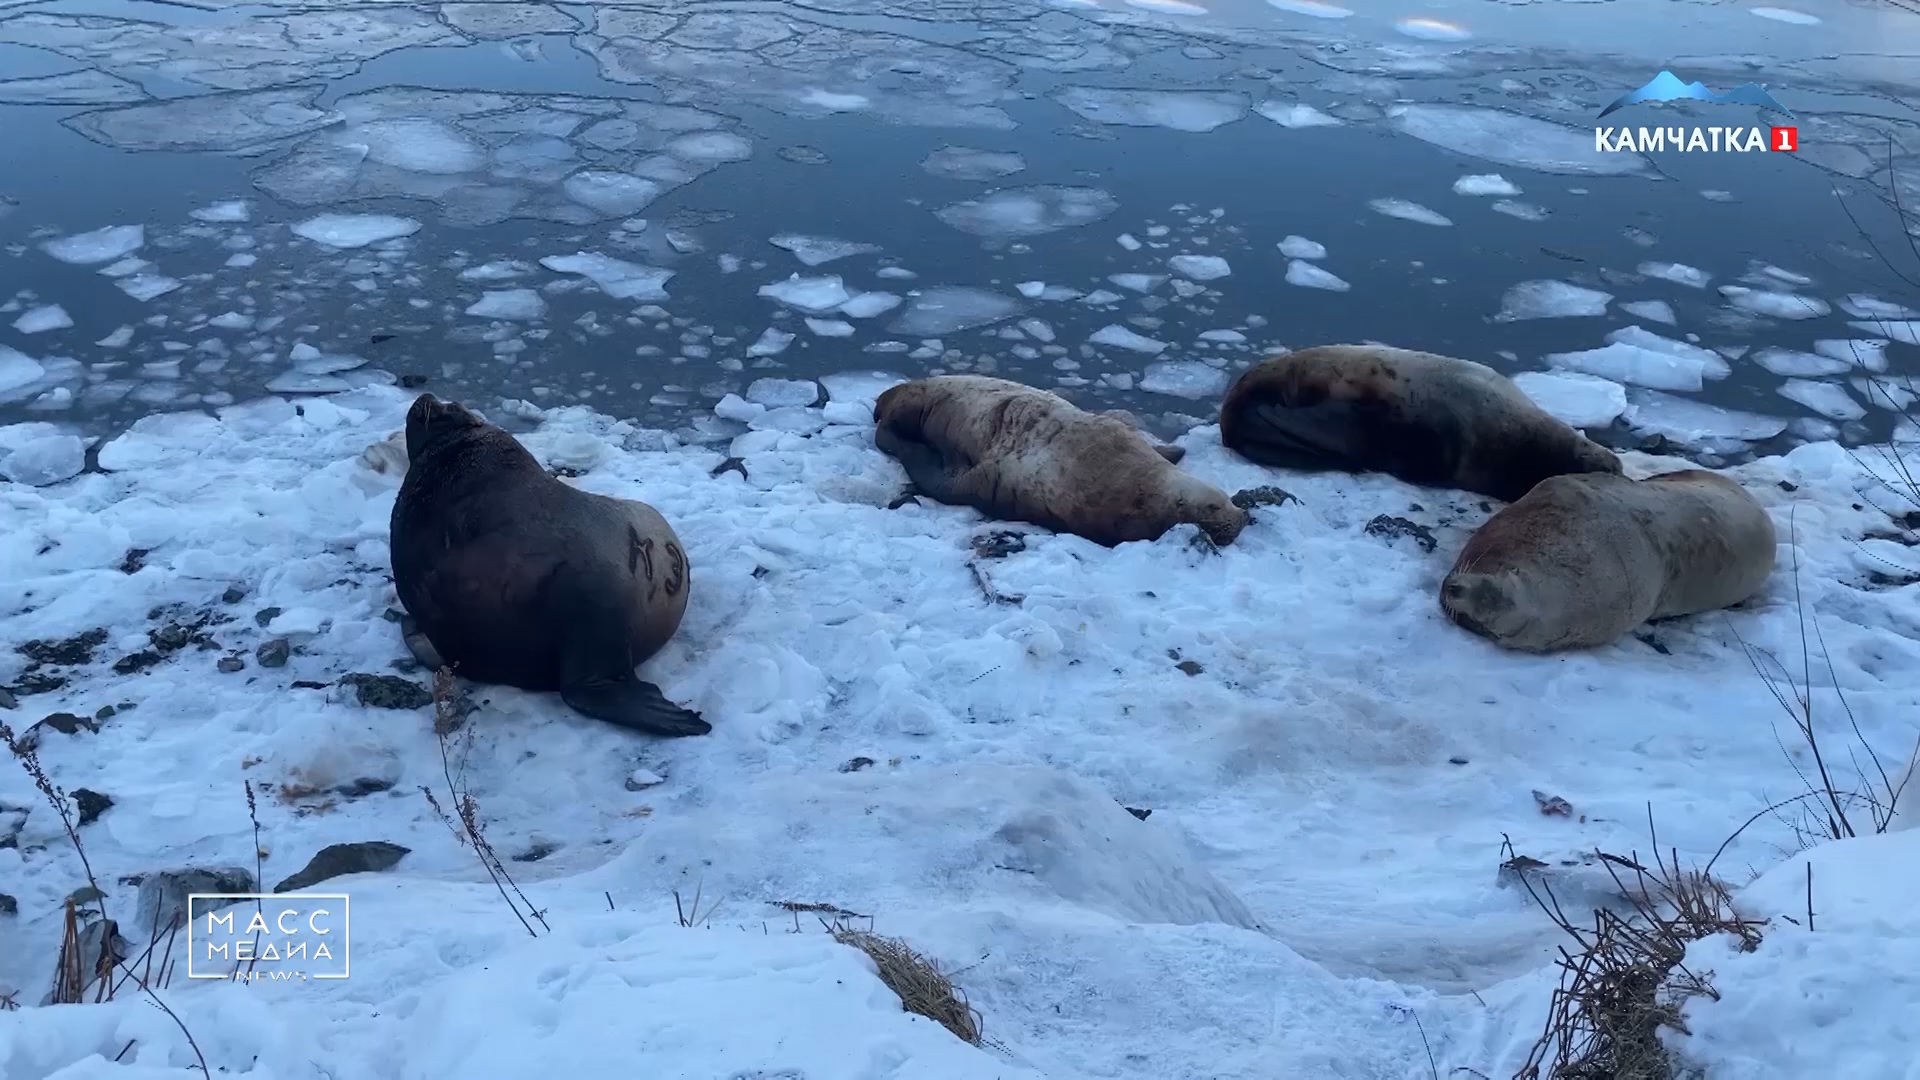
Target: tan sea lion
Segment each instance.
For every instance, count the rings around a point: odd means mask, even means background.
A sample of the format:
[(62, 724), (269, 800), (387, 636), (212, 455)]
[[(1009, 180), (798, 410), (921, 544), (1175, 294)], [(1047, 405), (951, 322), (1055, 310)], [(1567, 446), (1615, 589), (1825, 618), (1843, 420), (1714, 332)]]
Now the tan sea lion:
[(1512, 502), (1550, 475), (1621, 472), (1620, 462), (1613, 453), (1538, 407), (1506, 377), (1481, 363), (1429, 353), (1375, 345), (1325, 345), (1268, 358), (1243, 373), (1227, 391), (1220, 411), (1221, 442), (1256, 463), (1304, 471), (1348, 470), (1386, 473), (1413, 484), (1465, 490)]
[(687, 605), (691, 572), (682, 546), (669, 524), (650, 505), (579, 491), (548, 474), (517, 439), (461, 406), (423, 393), (409, 409), (405, 431), (408, 465), (391, 517), (391, 561), (398, 598), (415, 625), (405, 635), (417, 659), (432, 668), (450, 662), (457, 674), (480, 682), (559, 692), (563, 701), (582, 714), (646, 733), (667, 736), (702, 735), (712, 729), (697, 713), (668, 702), (658, 687), (637, 677), (634, 668), (659, 650), (677, 630)]
[(1441, 608), (1452, 621), (1507, 648), (1537, 653), (1611, 643), (1648, 620), (1729, 608), (1763, 589), (1777, 558), (1775, 528), (1766, 510), (1736, 482), (1705, 470), (1685, 470), (1640, 481), (1604, 473), (1552, 476), (1487, 520), (1470, 538), (1441, 587)]
[(903, 465), (917, 490), (943, 503), (970, 506), (994, 518), (1024, 521), (1108, 545), (1154, 539), (1176, 524), (1193, 523), (1217, 545), (1231, 544), (1248, 522), (1248, 515), (1223, 492), (1172, 465), (1173, 448), (1158, 449), (1124, 420), (1085, 412), (1053, 393), (993, 377), (952, 375), (925, 378), (893, 386), (879, 396), (875, 406), (876, 445)]

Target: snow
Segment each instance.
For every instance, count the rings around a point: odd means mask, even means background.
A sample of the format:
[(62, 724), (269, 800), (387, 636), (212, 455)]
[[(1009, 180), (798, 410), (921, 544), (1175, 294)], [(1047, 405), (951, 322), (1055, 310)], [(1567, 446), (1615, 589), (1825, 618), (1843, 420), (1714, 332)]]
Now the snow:
[(1148, 364), (1138, 384), (1140, 390), (1195, 400), (1214, 398), (1223, 393), (1229, 384), (1229, 373), (1204, 364), (1188, 361), (1172, 361)]
[(31, 307), (13, 321), (13, 326), (16, 331), (28, 335), (70, 328), (74, 326), (74, 322), (63, 307), (57, 304)]
[(1704, 288), (1713, 276), (1707, 272), (1694, 267), (1676, 263), (1648, 261), (1638, 265), (1637, 272), (1646, 276), (1694, 288)]
[[(252, 866), (256, 847), (240, 783), (277, 789), (259, 807), (268, 881), (280, 880), (326, 844), (379, 839), (413, 849), (394, 870), (330, 882), (353, 896), (353, 977), (337, 984), (284, 986), (177, 980), (161, 994), (226, 1077), (626, 1074), (644, 1060), (662, 1075), (1243, 1080), (1279, 1076), (1412, 1077), (1459, 1070), (1511, 1076), (1552, 991), (1555, 930), (1495, 878), (1501, 834), (1545, 860), (1643, 847), (1649, 802), (1664, 845), (1695, 866), (1796, 779), (1767, 718), (1779, 709), (1742, 645), (1798, 656), (1795, 585), (1783, 569), (1753, 605), (1652, 628), (1667, 656), (1632, 638), (1603, 649), (1547, 658), (1504, 653), (1443, 622), (1432, 592), (1481, 512), (1475, 499), (1371, 476), (1263, 470), (1224, 451), (1212, 426), (1185, 434), (1183, 469), (1229, 491), (1273, 483), (1294, 494), (1215, 554), (1195, 549), (1190, 529), (1112, 549), (1022, 526), (1024, 552), (974, 559), (969, 542), (1007, 525), (923, 501), (886, 510), (904, 476), (862, 426), (794, 405), (755, 414), (745, 471), (711, 475), (723, 456), (580, 409), (512, 408), (543, 463), (601, 444), (582, 489), (648, 500), (672, 521), (696, 570), (686, 623), (643, 673), (715, 723), (713, 736), (662, 744), (574, 716), (548, 694), (478, 692), (466, 772), (503, 858), (557, 842), (553, 855), (508, 864), (553, 931), (531, 939), (417, 791), (445, 783), (427, 713), (371, 712), (332, 684), (345, 672), (388, 672), (402, 656), (384, 550), (396, 478), (361, 465), (363, 451), (400, 428), (410, 393), (372, 388), (147, 418), (101, 447), (101, 468), (47, 488), (0, 487), (9, 514), (0, 571), (36, 597), (8, 614), (0, 651), (105, 627), (111, 642), (62, 689), (23, 698), (18, 717), (137, 701), (94, 732), (45, 735), (40, 756), (55, 783), (111, 793), (116, 804), (82, 833), (115, 910), (132, 903), (121, 877), (187, 864)], [(1688, 1012), (1701, 1054), (1781, 1063), (1726, 1076), (1888, 1076), (1914, 1059), (1914, 853), (1910, 832), (1814, 848), (1818, 932), (1777, 925), (1755, 954), (1696, 952), (1722, 993)], [(1822, 443), (1734, 470), (1783, 527), (1791, 512), (1803, 591), (1862, 730), (1891, 753), (1913, 744), (1914, 590), (1866, 587), (1877, 489), (1846, 450)], [(0, 1074), (171, 1077), (192, 1060), (183, 1035), (146, 1001), (36, 1009), (79, 867), (22, 772), (0, 770), (0, 806), (32, 808), (0, 871), (20, 914), (0, 918), (0, 975), (27, 1007), (0, 1015)], [(904, 1012), (861, 957), (773, 904), (828, 901), (868, 915), (951, 970), (1007, 1054), (971, 1048)], [(114, 673), (113, 660), (146, 644), (150, 610), (174, 602), (233, 615), (210, 630), (246, 670), (217, 674), (218, 650), (183, 649), (142, 673)], [(1720, 864), (1774, 866), (1787, 827), (1761, 814)], [(897, 375), (851, 371), (819, 380), (848, 421)], [(1806, 872), (1792, 861), (1746, 890), (1756, 906), (1795, 915)], [(1438, 551), (1365, 533), (1383, 513), (1431, 524)], [(672, 891), (725, 899), (709, 930), (675, 926)], [(280, 799), (301, 778), (391, 785), (388, 793)], [(301, 637), (285, 669), (254, 665), (253, 648), (282, 630)], [(1570, 799), (1580, 818), (1540, 815), (1533, 788)], [(1224, 370), (1154, 366), (1158, 375), (1225, 381)], [(134, 546), (150, 549), (138, 574), (117, 569)], [(1876, 1003), (1808, 1019), (1814, 1003)], [(1626, 454), (1638, 475), (1677, 463)], [(1635, 390), (1642, 421), (1666, 406)]]
[(1256, 107), (1257, 113), (1286, 128), (1297, 129), (1319, 127), (1342, 126), (1344, 121), (1324, 113), (1310, 105), (1302, 103), (1288, 103), (1270, 99)]
[(536, 290), (521, 288), (485, 292), (480, 299), (465, 309), (465, 314), (479, 318), (518, 321), (536, 321), (542, 318), (547, 310), (547, 303)]
[(1448, 218), (1424, 206), (1407, 200), (1395, 198), (1378, 198), (1369, 201), (1368, 206), (1376, 212), (1389, 217), (1432, 226), (1449, 226), (1454, 223)]
[(1297, 235), (1287, 235), (1276, 245), (1281, 253), (1291, 259), (1315, 260), (1325, 258), (1328, 251), (1323, 244)]
[(1288, 283), (1297, 286), (1331, 291), (1344, 292), (1350, 290), (1350, 284), (1336, 275), (1315, 264), (1297, 258), (1290, 261), (1286, 270), (1285, 279)]
[(1004, 239), (1039, 235), (1095, 223), (1118, 209), (1118, 201), (1108, 193), (1096, 188), (1050, 185), (1036, 186), (998, 190), (975, 199), (956, 203), (936, 211), (935, 216), (953, 228), (988, 239)]
[(1591, 130), (1577, 129), (1508, 111), (1459, 105), (1417, 104), (1398, 107), (1391, 115), (1399, 131), (1450, 152), (1490, 162), (1552, 174), (1653, 176), (1649, 163), (1639, 154), (1598, 151)]
[(770, 239), (770, 243), (793, 254), (796, 259), (809, 268), (829, 262), (862, 254), (878, 253), (881, 249), (878, 245), (846, 241), (832, 238), (807, 236), (795, 234), (779, 234)]
[(1249, 102), (1242, 94), (1228, 92), (1129, 90), (1085, 87), (1066, 87), (1052, 93), (1053, 100), (1090, 122), (1137, 127), (1158, 127), (1190, 133), (1204, 133), (1241, 119), (1249, 111)]
[(664, 284), (678, 272), (631, 263), (596, 252), (581, 251), (569, 256), (548, 256), (540, 259), (540, 265), (556, 273), (579, 275), (591, 281), (604, 293), (612, 299), (655, 302), (669, 298)]
[(1627, 410), (1625, 387), (1608, 379), (1576, 371), (1521, 372), (1511, 377), (1514, 384), (1543, 410), (1575, 428), (1604, 429)]
[(1613, 299), (1611, 294), (1561, 281), (1546, 279), (1521, 282), (1507, 290), (1502, 299), (1500, 311), (1493, 317), (1496, 322), (1505, 322), (1545, 318), (1590, 317), (1605, 315), (1606, 305)]
[(1157, 355), (1168, 347), (1167, 343), (1146, 337), (1131, 329), (1117, 324), (1110, 324), (1100, 328), (1091, 334), (1088, 339), (1091, 344), (1100, 345), (1153, 355)]
[(290, 229), (295, 235), (334, 249), (357, 249), (376, 243), (413, 235), (423, 226), (415, 219), (390, 215), (376, 214), (357, 215), (326, 213), (294, 224)]
[(922, 337), (935, 337), (997, 322), (1019, 315), (1024, 308), (1019, 300), (994, 292), (966, 286), (938, 286), (921, 290), (910, 297), (901, 313), (887, 326), (890, 333)]
[(1459, 178), (1452, 184), (1452, 190), (1457, 194), (1468, 196), (1510, 196), (1520, 194), (1522, 190), (1499, 174), (1470, 174)]
[(1789, 379), (1776, 390), (1781, 396), (1802, 405), (1828, 419), (1842, 422), (1860, 419), (1866, 415), (1866, 409), (1853, 399), (1844, 386), (1829, 382)]
[(1798, 320), (1822, 317), (1831, 313), (1831, 306), (1822, 299), (1785, 292), (1732, 285), (1722, 285), (1719, 290), (1735, 308), (1755, 314), (1781, 319)]
[(1229, 276), (1232, 272), (1229, 262), (1224, 258), (1216, 256), (1188, 255), (1172, 256), (1168, 261), (1169, 267), (1177, 274), (1196, 282), (1212, 281)]
[(89, 265), (121, 259), (145, 244), (145, 227), (138, 225), (105, 227), (44, 242), (40, 246), (44, 252), (58, 261), (74, 265)]

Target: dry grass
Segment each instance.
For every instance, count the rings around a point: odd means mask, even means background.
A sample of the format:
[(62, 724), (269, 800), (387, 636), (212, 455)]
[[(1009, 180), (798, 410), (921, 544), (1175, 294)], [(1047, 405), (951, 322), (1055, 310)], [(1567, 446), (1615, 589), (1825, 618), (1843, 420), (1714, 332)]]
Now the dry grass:
[[(1660, 858), (1655, 837), (1655, 867), (1647, 868), (1639, 859), (1598, 852), (1627, 902), (1626, 911), (1594, 910), (1590, 924), (1574, 922), (1545, 883), (1520, 878), (1534, 900), (1572, 941), (1556, 960), (1561, 973), (1544, 1029), (1514, 1080), (1673, 1080), (1676, 1065), (1661, 1040), (1662, 1028), (1686, 1033), (1681, 1011), (1689, 1000), (1703, 996), (1718, 1000), (1710, 972), (1688, 968), (1684, 957), (1689, 943), (1722, 934), (1733, 934), (1743, 952), (1758, 947), (1764, 922), (1744, 918), (1734, 909), (1728, 887), (1704, 870), (1681, 869), (1676, 855)], [(1502, 855), (1514, 857), (1509, 843)]]
[(900, 997), (905, 1010), (937, 1022), (963, 1041), (976, 1046), (986, 1045), (981, 1029), (983, 1019), (953, 982), (950, 974), (941, 971), (935, 963), (900, 940), (855, 927), (843, 920), (826, 925), (836, 942), (857, 948), (873, 960), (883, 983)]

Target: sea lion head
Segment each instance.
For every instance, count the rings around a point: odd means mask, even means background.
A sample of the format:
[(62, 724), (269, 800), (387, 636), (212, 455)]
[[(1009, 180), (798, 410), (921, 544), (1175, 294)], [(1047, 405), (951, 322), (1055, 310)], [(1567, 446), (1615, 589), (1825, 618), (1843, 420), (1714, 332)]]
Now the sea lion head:
[(1535, 591), (1523, 575), (1511, 567), (1494, 572), (1457, 570), (1446, 576), (1441, 589), (1441, 607), (1450, 620), (1473, 633), (1504, 644), (1524, 640), (1538, 619)]
[(1594, 441), (1581, 432), (1574, 431), (1572, 457), (1577, 468), (1566, 470), (1571, 473), (1610, 473), (1616, 475), (1624, 475), (1623, 463), (1614, 451)]
[(416, 462), (429, 450), (474, 429), (486, 427), (486, 421), (458, 402), (441, 400), (430, 393), (423, 393), (413, 403), (407, 415), (405, 430), (406, 448), (409, 462)]

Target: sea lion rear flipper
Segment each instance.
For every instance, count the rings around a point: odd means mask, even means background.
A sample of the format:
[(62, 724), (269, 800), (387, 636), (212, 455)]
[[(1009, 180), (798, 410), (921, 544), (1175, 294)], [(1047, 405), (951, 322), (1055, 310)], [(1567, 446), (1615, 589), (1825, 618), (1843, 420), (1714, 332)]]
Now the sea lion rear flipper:
[(955, 481), (955, 475), (938, 449), (926, 443), (917, 440), (895, 437), (883, 441), (880, 448), (898, 461), (907, 473), (914, 492), (944, 503), (960, 502)]
[(562, 688), (561, 697), (570, 707), (584, 715), (635, 731), (663, 737), (683, 737), (705, 735), (711, 732), (711, 725), (693, 711), (674, 704), (666, 698), (657, 685), (635, 678), (575, 683)]
[(1154, 449), (1159, 455), (1170, 464), (1177, 464), (1185, 458), (1186, 452), (1185, 448), (1169, 444), (1155, 444)]
[(445, 666), (445, 662), (435, 647), (420, 628), (418, 621), (409, 615), (401, 618), (400, 627), (405, 645), (416, 662), (432, 672)]

